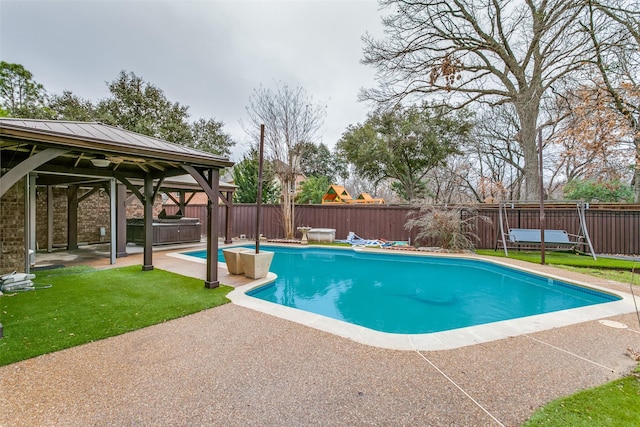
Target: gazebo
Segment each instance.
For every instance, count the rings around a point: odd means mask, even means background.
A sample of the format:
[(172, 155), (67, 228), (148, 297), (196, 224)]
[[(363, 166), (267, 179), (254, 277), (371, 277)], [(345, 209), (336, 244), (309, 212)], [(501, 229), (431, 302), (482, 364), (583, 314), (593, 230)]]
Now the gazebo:
[[(227, 158), (96, 122), (78, 122), (8, 118), (1, 118), (0, 123), (0, 272), (30, 267), (30, 253), (35, 250), (35, 185), (66, 185), (68, 189), (67, 221), (68, 225), (68, 244), (71, 249), (77, 244), (78, 185), (93, 185), (97, 188), (104, 188), (110, 197), (111, 236), (111, 263), (115, 263), (124, 230), (118, 223), (122, 221), (126, 189), (138, 198), (144, 209), (144, 231), (143, 270), (153, 270), (152, 249), (152, 216), (153, 202), (159, 192), (176, 177), (188, 174), (209, 198), (206, 223), (207, 249), (207, 269), (205, 286), (211, 288), (219, 286), (217, 273), (218, 227), (218, 202), (220, 198), (230, 210), (233, 188), (219, 188), (220, 169), (231, 166), (232, 162)], [(25, 264), (15, 262), (22, 256)], [(176, 184), (169, 184), (168, 188), (175, 189)]]

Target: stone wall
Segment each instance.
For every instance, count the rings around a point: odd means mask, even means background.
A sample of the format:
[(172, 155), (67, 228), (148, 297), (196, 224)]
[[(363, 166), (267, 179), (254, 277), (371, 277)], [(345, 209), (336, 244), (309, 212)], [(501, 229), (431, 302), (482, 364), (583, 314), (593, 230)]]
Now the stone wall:
[[(24, 188), (24, 181), (20, 180), (0, 199), (0, 275), (15, 270), (24, 271), (24, 251), (26, 246), (24, 238), (25, 217)], [(101, 189), (78, 204), (78, 244), (90, 244), (110, 241), (110, 199), (107, 193)], [(66, 247), (68, 230), (67, 218), (68, 204), (67, 188), (61, 187), (54, 187), (52, 192), (53, 196), (53, 247)], [(37, 187), (36, 194), (36, 250), (47, 250), (48, 224), (47, 208), (48, 204), (48, 195), (46, 187)], [(133, 196), (126, 205), (126, 218), (142, 218), (144, 214), (142, 204)], [(153, 208), (153, 216), (157, 217), (162, 209), (162, 199), (159, 195), (155, 201)], [(79, 198), (90, 189), (80, 189), (78, 193)], [(100, 236), (100, 227), (104, 227), (106, 235)]]
[(0, 200), (0, 274), (4, 274), (15, 270), (24, 271), (24, 251), (25, 247), (24, 230), (25, 223), (24, 186), (24, 181), (20, 180), (4, 194)]
[[(78, 244), (90, 244), (110, 241), (110, 199), (107, 193), (102, 189), (83, 200), (78, 206)], [(67, 199), (67, 188), (55, 187), (52, 192), (54, 197), (53, 208), (53, 247), (65, 247), (67, 243)], [(41, 250), (47, 248), (47, 187), (38, 187), (36, 202), (36, 237), (37, 247)], [(143, 207), (137, 198), (131, 198), (126, 206), (126, 218), (140, 218), (144, 216)], [(157, 217), (162, 209), (162, 198), (157, 197), (153, 209), (153, 216)], [(86, 193), (89, 189), (79, 189), (79, 197)], [(104, 227), (106, 235), (100, 236), (100, 227)]]
[[(126, 214), (127, 218), (144, 218), (144, 208), (142, 204), (136, 197), (130, 199), (126, 206)], [(153, 207), (153, 217), (156, 218), (163, 208), (163, 204), (162, 199), (159, 194), (155, 199)]]
[[(78, 204), (78, 244), (108, 242), (110, 235), (110, 199), (104, 190), (100, 190)], [(53, 247), (66, 247), (68, 226), (67, 219), (68, 205), (67, 188), (55, 187), (52, 192), (53, 196)], [(48, 203), (47, 187), (38, 187), (36, 199), (36, 236), (37, 248), (41, 250), (47, 248), (48, 225), (47, 209)], [(105, 228), (105, 236), (101, 237), (99, 231), (100, 226)], [(89, 189), (80, 189), (78, 193), (79, 197), (86, 193)]]
[[(108, 193), (101, 189), (80, 203), (78, 207), (78, 243), (89, 243), (110, 242), (110, 198)], [(105, 232), (104, 236), (100, 236), (100, 227), (105, 227)]]
[[(53, 246), (59, 246), (66, 245), (67, 237), (67, 198), (66, 189), (62, 188), (53, 188), (53, 195), (54, 199), (53, 204), (53, 217), (54, 221), (53, 234)], [(46, 187), (38, 187), (36, 194), (36, 242), (39, 249), (47, 249), (47, 231), (48, 227), (47, 220), (47, 209), (48, 203)]]

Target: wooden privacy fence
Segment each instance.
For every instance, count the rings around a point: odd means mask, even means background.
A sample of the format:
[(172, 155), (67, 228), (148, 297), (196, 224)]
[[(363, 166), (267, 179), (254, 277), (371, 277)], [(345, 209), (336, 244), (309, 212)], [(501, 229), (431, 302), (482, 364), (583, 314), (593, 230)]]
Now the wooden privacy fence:
[[(296, 205), (294, 209), (295, 221), (294, 229), (300, 226), (336, 229), (336, 239), (345, 239), (350, 230), (367, 239), (383, 238), (389, 240), (399, 240), (415, 242), (417, 230), (405, 230), (404, 225), (409, 215), (416, 212), (408, 206), (382, 205), (337, 206), (315, 205)], [(586, 222), (595, 253), (636, 255), (640, 254), (640, 205), (592, 205), (586, 211)], [(493, 249), (500, 237), (499, 212), (497, 205), (476, 205), (477, 214), (489, 217), (492, 222), (486, 223), (478, 220), (476, 233), (479, 238), (476, 248)], [(561, 229), (573, 234), (579, 234), (580, 227), (579, 220), (575, 205), (545, 206), (546, 229)], [(255, 224), (256, 204), (237, 204), (233, 206), (232, 221), (232, 237), (243, 235), (251, 239), (255, 238)], [(262, 205), (261, 220), (261, 233), (268, 238), (284, 238), (280, 205)], [(527, 228), (538, 229), (540, 214), (537, 206), (507, 208), (507, 220), (511, 228)], [(186, 217), (199, 218), (203, 224), (206, 220), (206, 205), (187, 205), (184, 213)], [(219, 209), (220, 221), (219, 234), (224, 236), (225, 210), (222, 204)], [(168, 215), (178, 211), (175, 205), (164, 205)], [(418, 242), (423, 246), (436, 246), (438, 242), (432, 241)]]

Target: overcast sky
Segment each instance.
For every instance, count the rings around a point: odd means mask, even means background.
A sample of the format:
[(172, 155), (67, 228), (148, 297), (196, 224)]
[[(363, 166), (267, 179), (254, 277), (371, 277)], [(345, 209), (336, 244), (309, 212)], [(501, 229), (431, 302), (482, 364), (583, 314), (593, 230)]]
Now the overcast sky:
[(168, 100), (188, 106), (191, 119), (212, 118), (225, 123), (225, 129), (238, 144), (232, 155), (232, 160), (239, 160), (249, 143), (239, 121), (248, 122), (246, 107), (253, 90), (259, 86), (274, 87), (276, 82), (303, 87), (316, 103), (327, 104), (327, 115), (322, 133), (322, 142), (332, 148), (348, 125), (365, 121), (370, 105), (356, 101), (360, 88), (375, 86), (373, 69), (361, 64), (363, 43), (361, 37), (367, 33), (382, 37), (381, 13), (375, 0), (340, 1), (336, 0), (183, 1), (121, 0), (104, 1), (92, 0), (59, 1), (0, 0), (0, 58), (4, 61), (23, 65), (49, 93), (61, 94), (64, 89), (94, 102), (108, 96), (107, 82), (114, 80), (121, 70), (132, 72), (163, 90)]

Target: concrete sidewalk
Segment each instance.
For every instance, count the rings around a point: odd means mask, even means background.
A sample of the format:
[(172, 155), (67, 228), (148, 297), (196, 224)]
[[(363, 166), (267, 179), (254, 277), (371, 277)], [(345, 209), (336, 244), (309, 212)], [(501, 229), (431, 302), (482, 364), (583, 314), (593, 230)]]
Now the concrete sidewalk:
[[(62, 425), (67, 426), (159, 425), (182, 426), (205, 425), (269, 426), (346, 425), (516, 426), (528, 418), (535, 409), (553, 399), (615, 379), (629, 372), (637, 364), (624, 354), (627, 348), (640, 348), (640, 329), (634, 312), (609, 319), (630, 326), (622, 330), (594, 321), (447, 351), (396, 351), (367, 346), (298, 324), (228, 303), (227, 305), (115, 337), (32, 359), (0, 368), (0, 386), (3, 402), (0, 412), (0, 426)], [(155, 267), (204, 278), (204, 265), (186, 262), (159, 252), (154, 254)], [(543, 266), (543, 270), (626, 292), (624, 286)], [(235, 279), (220, 268), (220, 282), (238, 285), (245, 279)], [(118, 260), (118, 266), (136, 263), (136, 255)]]

